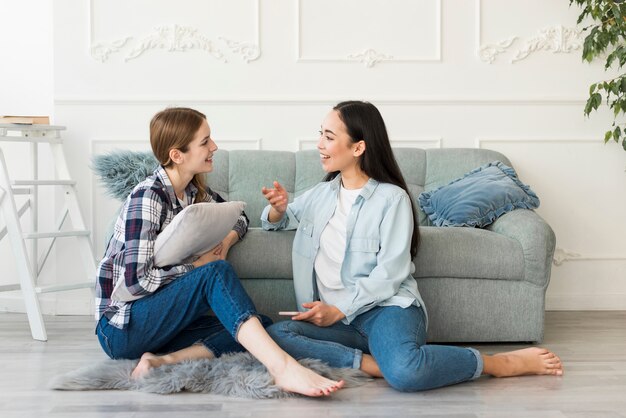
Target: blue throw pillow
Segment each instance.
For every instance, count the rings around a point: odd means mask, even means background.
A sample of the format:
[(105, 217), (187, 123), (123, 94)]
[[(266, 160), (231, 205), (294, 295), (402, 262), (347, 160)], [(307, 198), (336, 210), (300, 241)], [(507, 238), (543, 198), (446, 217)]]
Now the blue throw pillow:
[(446, 185), (434, 190), (421, 193), (418, 198), (421, 207), (435, 226), (456, 226), (483, 227), (493, 222), (500, 216), (517, 208), (534, 209), (538, 207), (540, 203), (539, 199), (535, 193), (518, 179), (514, 170), (501, 162), (496, 161), (475, 169)]

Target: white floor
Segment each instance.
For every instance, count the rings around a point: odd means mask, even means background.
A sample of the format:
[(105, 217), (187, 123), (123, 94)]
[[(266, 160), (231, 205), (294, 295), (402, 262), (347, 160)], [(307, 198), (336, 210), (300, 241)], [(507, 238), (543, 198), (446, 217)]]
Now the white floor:
[[(0, 313), (0, 418), (27, 417), (156, 417), (282, 417), (297, 418), (330, 416), (335, 417), (402, 417), (407, 416), (442, 417), (626, 417), (626, 311), (603, 312), (547, 312), (544, 346), (556, 352), (564, 363), (565, 373), (563, 377), (540, 376), (500, 379), (484, 377), (477, 381), (422, 393), (405, 394), (392, 390), (380, 379), (359, 388), (343, 390), (328, 399), (300, 399), (255, 401), (200, 394), (182, 393), (167, 396), (123, 391), (61, 392), (47, 390), (47, 383), (54, 376), (106, 358), (95, 339), (91, 317), (45, 317), (49, 341), (44, 343), (31, 340), (26, 315)], [(474, 345), (480, 350), (489, 353), (522, 347), (507, 345)]]

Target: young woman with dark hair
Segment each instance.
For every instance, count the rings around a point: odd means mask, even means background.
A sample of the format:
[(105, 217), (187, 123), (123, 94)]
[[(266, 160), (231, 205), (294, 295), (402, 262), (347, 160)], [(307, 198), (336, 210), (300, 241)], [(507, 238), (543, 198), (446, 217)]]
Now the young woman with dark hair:
[(528, 374), (562, 375), (560, 358), (546, 349), (535, 347), (489, 356), (470, 348), (426, 344), (427, 312), (412, 274), (414, 270), (413, 260), (419, 244), (419, 228), (415, 221), (415, 207), (392, 151), (383, 118), (376, 107), (367, 102), (349, 101), (337, 104), (323, 121), (318, 146), (322, 167), (328, 173), (325, 180), (289, 203), (287, 192), (276, 181), (273, 188), (263, 188), (262, 192), (269, 202), (261, 217), (265, 230), (296, 229), (292, 253), (296, 298), (299, 305), (306, 310), (285, 321), (273, 325), (267, 330), (281, 347), (296, 358), (319, 358), (334, 367), (358, 368), (372, 376), (385, 378), (392, 387), (404, 391), (421, 391), (475, 379), (484, 374), (501, 377)]
[[(274, 378), (275, 384), (285, 390), (311, 396), (327, 395), (342, 387), (343, 383), (327, 379), (302, 366), (280, 348), (269, 336), (263, 326), (272, 322), (258, 315), (254, 306), (231, 266), (225, 259), (229, 248), (246, 234), (248, 222), (243, 212), (234, 228), (217, 247), (202, 255), (192, 263), (159, 267), (154, 264), (154, 244), (158, 235), (185, 206), (198, 202), (223, 201), (221, 197), (204, 186), (204, 175), (213, 169), (213, 155), (217, 149), (205, 116), (200, 112), (186, 108), (169, 108), (156, 114), (150, 124), (150, 139), (153, 151), (160, 164), (152, 175), (135, 187), (126, 201), (117, 221), (105, 254), (98, 267), (96, 310), (96, 334), (105, 353), (113, 359), (141, 359), (132, 373), (132, 378), (140, 378), (152, 368), (185, 360), (218, 357), (223, 353), (247, 350), (265, 365)], [(207, 315), (211, 308), (216, 316)]]

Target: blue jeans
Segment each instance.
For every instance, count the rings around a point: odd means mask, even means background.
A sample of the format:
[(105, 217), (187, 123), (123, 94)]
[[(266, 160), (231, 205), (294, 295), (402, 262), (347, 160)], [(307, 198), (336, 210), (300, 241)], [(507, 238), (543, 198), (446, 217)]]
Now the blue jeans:
[[(109, 324), (107, 316), (102, 316), (98, 322), (96, 332), (102, 348), (109, 357), (115, 359), (138, 359), (144, 352), (167, 353), (185, 348), (200, 342), (218, 358), (222, 353), (245, 351), (235, 338), (240, 325), (252, 316), (259, 316), (263, 325), (267, 327), (272, 323), (269, 318), (258, 315), (252, 301), (245, 291), (230, 264), (225, 261), (216, 261), (192, 270), (163, 287), (153, 294), (134, 301), (131, 308), (130, 321), (125, 329), (119, 329)], [(215, 316), (207, 315), (211, 309)]]
[(308, 322), (296, 321), (283, 321), (269, 327), (268, 332), (283, 349), (296, 359), (309, 358), (320, 359), (333, 367), (346, 368), (360, 368), (363, 353), (373, 355), (386, 381), (395, 389), (408, 392), (427, 390), (454, 384), (477, 378), (481, 375), (483, 367), (482, 357), (478, 351), (472, 348), (436, 345), (426, 345), (425, 317), (422, 309), (414, 306), (403, 308), (396, 306), (380, 306), (358, 316), (348, 326), (340, 322), (328, 327), (319, 327)]

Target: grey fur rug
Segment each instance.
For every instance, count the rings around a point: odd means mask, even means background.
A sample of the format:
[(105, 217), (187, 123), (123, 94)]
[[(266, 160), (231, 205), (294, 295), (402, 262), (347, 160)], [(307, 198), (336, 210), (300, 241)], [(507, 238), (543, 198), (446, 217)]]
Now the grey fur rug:
[[(137, 360), (108, 360), (76, 370), (55, 378), (50, 384), (51, 389), (62, 390), (103, 390), (107, 389), (132, 390), (162, 394), (185, 391), (217, 394), (229, 396), (260, 399), (269, 398), (284, 398), (298, 395), (284, 391), (273, 384), (273, 380), (265, 367), (248, 353), (225, 354), (217, 359), (188, 361), (173, 365), (166, 365), (152, 370), (145, 377), (135, 380), (130, 377)], [(344, 380), (347, 387), (360, 386), (370, 379), (367, 375), (356, 369), (342, 369), (332, 368), (319, 360), (305, 359), (299, 363), (332, 380)]]

